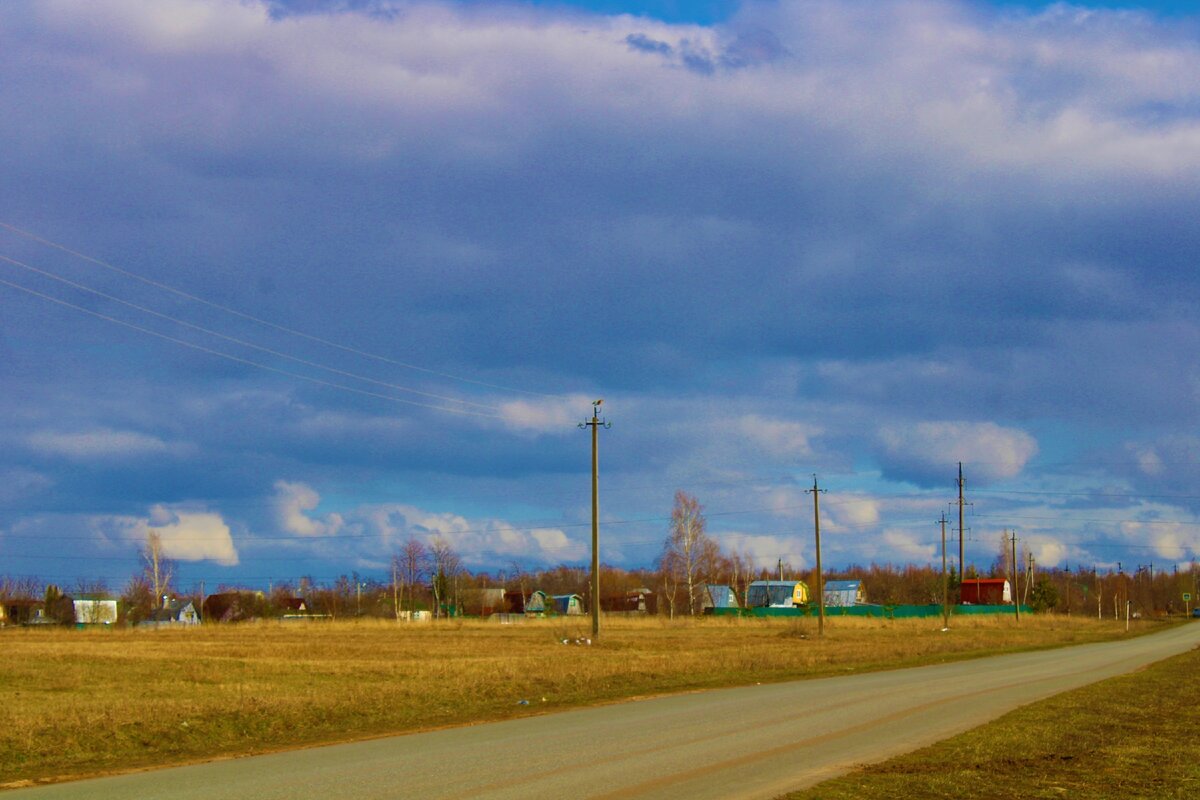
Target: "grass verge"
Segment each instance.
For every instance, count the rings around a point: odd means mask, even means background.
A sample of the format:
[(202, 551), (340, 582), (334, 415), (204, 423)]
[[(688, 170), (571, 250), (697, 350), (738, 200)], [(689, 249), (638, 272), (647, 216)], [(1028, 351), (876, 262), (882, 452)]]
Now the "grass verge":
[[(491, 720), (647, 695), (931, 663), (1009, 651), (1119, 638), (1127, 635), (1115, 622), (1047, 617), (1021, 620), (963, 617), (950, 632), (940, 632), (940, 620), (878, 621), (850, 618), (829, 620), (825, 638), (817, 639), (813, 621), (713, 619), (695, 621), (609, 620), (601, 641), (591, 646), (565, 645), (561, 641), (587, 635), (587, 622), (534, 621), (513, 625), (479, 622), (403, 625), (383, 622), (206, 626), (190, 630), (65, 630), (7, 629), (0, 636), (0, 786), (59, 780)], [(1143, 632), (1157, 625), (1146, 621), (1135, 628)]]
[(1093, 684), (1016, 710), (987, 725), (934, 745), (786, 796), (788, 800), (859, 800), (889, 797), (952, 798), (1078, 798), (1082, 800), (1117, 798), (1200, 798), (1200, 738), (1195, 735), (1200, 712), (1200, 650), (1195, 650), (1132, 673)]

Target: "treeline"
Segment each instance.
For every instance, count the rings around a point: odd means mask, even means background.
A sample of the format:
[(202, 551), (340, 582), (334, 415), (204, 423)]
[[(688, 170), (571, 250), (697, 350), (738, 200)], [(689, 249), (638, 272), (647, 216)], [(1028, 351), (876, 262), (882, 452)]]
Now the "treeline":
[[(325, 583), (307, 577), (273, 583), (266, 591), (224, 584), (208, 595), (237, 595), (236, 620), (304, 615), (334, 618), (392, 618), (419, 610), (437, 616), (450, 614), (475, 616), (497, 610), (483, 590), (503, 590), (526, 598), (537, 589), (549, 595), (580, 595), (586, 609), (590, 596), (589, 569), (569, 564), (532, 570), (514, 566), (505, 570), (473, 571), (444, 564), (442, 571), (417, 572), (415, 581), (388, 580), (351, 573)], [(1016, 599), (1038, 611), (1094, 616), (1124, 616), (1127, 601), (1132, 614), (1183, 613), (1196, 599), (1200, 572), (1194, 564), (1185, 571), (1073, 571), (1041, 568), (1015, 576)], [(163, 605), (140, 574), (115, 593), (102, 581), (81, 581), (71, 588), (42, 583), (34, 579), (0, 578), (0, 601), (41, 601), (58, 622), (72, 622), (69, 607), (62, 604), (61, 597), (107, 595), (120, 598), (120, 621), (136, 625)], [(941, 570), (931, 565), (858, 564), (825, 573), (824, 580), (860, 580), (869, 603), (885, 605), (940, 604), (943, 588)], [(649, 607), (664, 616), (689, 614), (686, 589), (677, 576), (659, 569), (627, 569), (603, 564), (601, 571), (602, 598), (622, 597), (632, 592), (649, 591), (656, 601)], [(699, 587), (711, 583), (729, 585), (743, 603), (750, 581), (780, 579), (780, 567), (747, 569), (740, 558), (723, 555), (692, 577)], [(783, 579), (803, 581), (814, 591), (817, 577), (812, 570), (795, 571), (783, 564)], [(168, 591), (167, 596), (174, 602), (191, 601), (199, 611), (207, 599), (194, 591)], [(967, 577), (1013, 577), (1004, 570), (992, 569), (980, 573), (969, 567)], [(958, 576), (952, 572), (947, 576), (952, 604), (958, 597)]]
[[(330, 617), (399, 617), (417, 612), (441, 615), (480, 615), (523, 607), (534, 590), (550, 595), (579, 595), (585, 610), (590, 602), (590, 572), (585, 566), (565, 565), (531, 569), (515, 562), (502, 569), (470, 572), (448, 539), (409, 537), (394, 550), (387, 577), (348, 574), (323, 583), (310, 576), (272, 583), (266, 591), (220, 585), (213, 594), (224, 596), (219, 604), (201, 591), (176, 591), (177, 564), (164, 556), (161, 540), (152, 531), (141, 553), (141, 568), (119, 589), (121, 620), (136, 624), (167, 606), (189, 600), (207, 616), (240, 619), (302, 615)], [(707, 600), (707, 584), (729, 585), (743, 604), (751, 581), (775, 579), (805, 581), (815, 602), (816, 577), (813, 570), (796, 570), (779, 560), (773, 567), (758, 563), (746, 553), (723, 550), (707, 532), (703, 508), (696, 497), (680, 490), (675, 496), (670, 524), (658, 559), (652, 569), (626, 569), (603, 564), (600, 579), (601, 608), (622, 608), (620, 600), (634, 593), (649, 598), (646, 608), (668, 616), (700, 614)], [(984, 573), (968, 566), (966, 577), (1002, 577), (1011, 580), (1015, 599), (1035, 610), (1085, 614), (1121, 615), (1128, 604), (1131, 613), (1152, 614), (1184, 612), (1198, 593), (1196, 563), (1187, 570), (1156, 571), (1152, 565), (1141, 565), (1131, 574), (1121, 569), (1104, 572), (1038, 568), (1027, 550), (1018, 554), (1016, 570), (1003, 541), (996, 557)], [(826, 572), (824, 580), (861, 580), (866, 602), (883, 605), (921, 605), (942, 603), (944, 578), (936, 565), (870, 564)], [(43, 602), (46, 611), (67, 617), (62, 598), (72, 591), (79, 595), (111, 595), (115, 592), (102, 581), (80, 581), (70, 590), (32, 580), (0, 579), (0, 601)], [(950, 601), (957, 602), (960, 577), (953, 570), (947, 577)]]

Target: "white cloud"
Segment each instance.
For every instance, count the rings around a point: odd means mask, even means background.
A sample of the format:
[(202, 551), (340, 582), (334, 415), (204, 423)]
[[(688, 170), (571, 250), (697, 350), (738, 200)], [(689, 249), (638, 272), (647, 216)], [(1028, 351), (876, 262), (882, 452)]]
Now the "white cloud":
[(722, 532), (719, 538), (723, 550), (728, 553), (736, 552), (749, 557), (754, 569), (775, 569), (780, 559), (794, 570), (807, 569), (810, 565), (810, 557), (806, 545), (802, 544), (798, 536), (765, 535), (740, 532)]
[(1003, 427), (991, 422), (978, 423), (949, 421), (883, 426), (878, 433), (878, 456), (885, 471), (899, 478), (925, 482), (931, 480), (953, 482), (957, 462), (962, 462), (973, 479), (985, 481), (1015, 477), (1038, 451), (1034, 437), (1019, 429)]
[(239, 555), (232, 538), (230, 527), (219, 513), (175, 507), (160, 504), (152, 507), (147, 517), (97, 517), (92, 520), (93, 527), (99, 534), (112, 529), (122, 538), (139, 545), (144, 544), (150, 532), (159, 534), (165, 557), (182, 561), (213, 561), (224, 566), (236, 566), (239, 562)]
[(834, 532), (849, 529), (860, 529), (876, 525), (880, 520), (880, 501), (872, 498), (862, 497), (851, 497), (832, 502), (827, 502), (822, 506), (822, 510), (828, 521), (829, 531)]
[(903, 530), (891, 529), (885, 529), (881, 537), (883, 542), (892, 553), (896, 554), (897, 558), (919, 563), (926, 562), (931, 562), (938, 551), (938, 546), (930, 543), (927, 537), (919, 537), (911, 532)]
[[(427, 544), (437, 537), (451, 545), (467, 565), (473, 568), (500, 568), (512, 561), (523, 563), (576, 563), (585, 560), (590, 551), (586, 535), (571, 536), (563, 529), (544, 525), (524, 527), (497, 518), (470, 518), (453, 512), (431, 511), (414, 505), (399, 503), (367, 504), (315, 519), (306, 514), (319, 504), (319, 494), (308, 485), (278, 481), (276, 501), (281, 528), (302, 538), (295, 541), (343, 531), (357, 534), (337, 540), (345, 555), (354, 554), (360, 561), (386, 559), (410, 537)], [(327, 553), (327, 542), (314, 540), (310, 545)]]
[(320, 501), (319, 495), (310, 487), (303, 483), (278, 480), (274, 485), (276, 491), (275, 508), (277, 522), (283, 530), (301, 537), (328, 537), (336, 534), (342, 529), (344, 522), (342, 516), (336, 513), (327, 514), (322, 518), (314, 518), (305, 513), (316, 509)]
[(123, 431), (103, 428), (84, 432), (72, 433), (41, 431), (30, 434), (25, 441), (34, 450), (43, 455), (64, 457), (71, 460), (82, 461), (128, 459), (158, 456), (178, 456), (186, 454), (190, 449), (189, 445), (178, 443), (169, 443), (158, 437), (131, 431)]
[[(566, 397), (512, 400), (500, 404), (500, 414), (507, 426), (520, 432), (549, 433), (565, 433), (574, 431), (580, 422), (590, 418), (592, 412), (591, 399), (580, 394)], [(603, 418), (603, 406), (601, 414)]]
[(735, 426), (739, 434), (776, 457), (804, 458), (812, 455), (811, 438), (822, 433), (820, 428), (802, 423), (787, 420), (773, 419), (751, 414), (740, 417)]
[(1121, 533), (1131, 541), (1153, 547), (1156, 556), (1168, 560), (1173, 563), (1181, 562), (1200, 553), (1195, 522), (1164, 521), (1160, 522), (1140, 522), (1126, 521), (1121, 524)]

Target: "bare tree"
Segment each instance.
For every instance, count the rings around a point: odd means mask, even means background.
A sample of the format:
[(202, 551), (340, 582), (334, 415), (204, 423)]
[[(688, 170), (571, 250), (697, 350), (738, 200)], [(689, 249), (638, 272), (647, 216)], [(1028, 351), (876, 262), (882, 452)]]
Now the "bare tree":
[(664, 571), (664, 579), (669, 571), (674, 581), (686, 590), (688, 614), (696, 614), (701, 601), (702, 585), (720, 553), (716, 543), (707, 536), (703, 508), (695, 497), (679, 489), (675, 495), (669, 531), (660, 560), (660, 566)]
[(165, 557), (163, 545), (160, 534), (152, 530), (147, 533), (147, 542), (143, 548), (141, 554), (144, 563), (143, 572), (147, 582), (154, 592), (154, 605), (156, 609), (162, 607), (164, 595), (168, 592), (175, 568), (174, 561)]
[(674, 619), (679, 572), (678, 554), (672, 550), (665, 549), (658, 561), (658, 568), (661, 580), (661, 596), (666, 600), (669, 618)]
[(432, 583), (436, 615), (440, 616), (443, 604), (456, 605), (459, 572), (461, 572), (461, 560), (449, 542), (439, 535), (432, 540), (429, 546), (429, 552), (433, 570)]
[(414, 610), (416, 588), (424, 582), (428, 574), (430, 558), (429, 550), (421, 541), (410, 535), (394, 558), (394, 564), (397, 568), (398, 578), (403, 587), (407, 587), (409, 594), (408, 610)]
[(528, 597), (527, 584), (528, 586), (529, 575), (518, 562), (513, 561), (510, 567), (510, 579), (516, 583), (521, 595), (521, 609), (523, 610)]

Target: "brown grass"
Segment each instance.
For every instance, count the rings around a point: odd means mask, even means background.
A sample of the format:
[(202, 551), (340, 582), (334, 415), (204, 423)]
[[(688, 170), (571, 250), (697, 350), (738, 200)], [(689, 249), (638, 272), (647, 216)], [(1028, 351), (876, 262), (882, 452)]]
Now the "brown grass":
[(1127, 635), (1116, 623), (1074, 618), (997, 619), (968, 617), (954, 620), (954, 630), (940, 632), (940, 619), (887, 622), (850, 618), (830, 619), (824, 639), (817, 639), (815, 622), (777, 619), (676, 621), (612, 619), (604, 622), (603, 640), (589, 647), (561, 642), (589, 635), (589, 621), (532, 621), (514, 625), (479, 622), (453, 622), (423, 625), (380, 622), (205, 626), (191, 630), (117, 630), (7, 629), (0, 634), (0, 783), (52, 780), (490, 720), (645, 695), (968, 658), (994, 652), (1109, 639)]
[(1200, 707), (1200, 650), (1195, 650), (1141, 670), (1078, 689), (1016, 710), (990, 724), (925, 749), (875, 765), (788, 796), (788, 800), (860, 800), (881, 797), (992, 799), (996, 798), (1078, 798), (1082, 800), (1117, 798), (1194, 798), (1200, 796), (1200, 739), (1195, 735), (1196, 709)]

